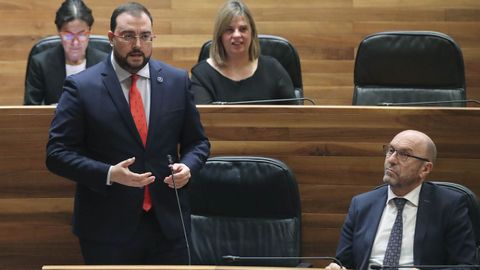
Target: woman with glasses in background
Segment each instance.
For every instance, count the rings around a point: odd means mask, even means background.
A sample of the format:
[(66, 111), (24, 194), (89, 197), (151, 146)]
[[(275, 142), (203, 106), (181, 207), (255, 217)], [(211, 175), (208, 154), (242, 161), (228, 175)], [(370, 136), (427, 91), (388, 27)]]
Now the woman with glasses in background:
[(91, 9), (86, 6), (81, 0), (65, 0), (56, 13), (55, 23), (61, 40), (61, 44), (38, 54), (32, 57), (27, 73), (24, 105), (32, 105), (53, 104), (57, 103), (62, 92), (63, 84), (65, 78), (70, 75), (75, 74), (103, 60), (108, 54), (94, 48), (88, 48), (89, 36), (94, 20)]

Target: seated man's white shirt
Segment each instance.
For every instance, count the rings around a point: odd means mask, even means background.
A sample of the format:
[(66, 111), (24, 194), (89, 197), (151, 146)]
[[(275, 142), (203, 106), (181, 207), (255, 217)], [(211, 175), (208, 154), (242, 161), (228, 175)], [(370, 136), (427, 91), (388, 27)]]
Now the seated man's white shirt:
[[(399, 265), (412, 265), (414, 262), (413, 254), (414, 236), (420, 191), (422, 185), (420, 185), (409, 193), (402, 197), (403, 198), (407, 199), (402, 215), (403, 219), (403, 231), (402, 244)], [(380, 222), (372, 248), (371, 256), (369, 261), (371, 265), (383, 265), (383, 261), (385, 254), (390, 234), (397, 215), (397, 208), (392, 199), (397, 198), (397, 197), (388, 186), (388, 193), (387, 202), (382, 215)]]

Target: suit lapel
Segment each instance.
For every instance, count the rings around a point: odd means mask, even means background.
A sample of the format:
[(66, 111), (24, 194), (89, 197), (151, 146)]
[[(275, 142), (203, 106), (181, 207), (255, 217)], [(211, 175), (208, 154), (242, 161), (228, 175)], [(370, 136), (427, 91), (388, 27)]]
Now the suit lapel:
[[(49, 58), (44, 60), (49, 63), (50, 67), (47, 72), (47, 76), (54, 78), (51, 80), (46, 80), (46, 87), (52, 91), (54, 91), (56, 96), (57, 102), (60, 97), (62, 93), (63, 89), (63, 84), (66, 77), (66, 71), (64, 51), (62, 45), (58, 45), (55, 49), (54, 56)], [(60, 55), (62, 57), (56, 57), (56, 56)], [(52, 55), (47, 55), (50, 56)]]
[(98, 62), (96, 52), (92, 49), (89, 47), (87, 47), (86, 52), (86, 67), (89, 67), (93, 65), (97, 62)]
[(422, 184), (422, 186), (419, 197), (419, 203), (417, 212), (417, 216), (415, 228), (414, 241), (414, 264), (420, 264), (421, 262), (419, 261), (422, 256), (422, 249), (417, 247), (423, 246), (422, 243), (424, 241), (427, 231), (428, 226), (429, 228), (429, 220), (434, 220), (429, 217), (431, 211), (427, 211), (432, 207), (431, 194), (431, 189), (429, 185)]
[(383, 191), (381, 197), (375, 199), (374, 203), (372, 203), (371, 208), (367, 210), (368, 212), (366, 219), (372, 221), (367, 225), (371, 227), (366, 231), (365, 240), (368, 245), (368, 252), (363, 253), (367, 255), (363, 258), (361, 269), (365, 269), (368, 264), (375, 238), (377, 232), (381, 217), (383, 213), (385, 206), (387, 198), (387, 186), (381, 188)]
[[(65, 53), (62, 45), (58, 45), (55, 49), (55, 56), (60, 55), (61, 55), (61, 57), (57, 57), (50, 59), (46, 59), (50, 64), (53, 71), (58, 72), (59, 77), (64, 78), (66, 77), (66, 64)], [(60, 83), (63, 87), (63, 80), (60, 80)]]
[(368, 238), (367, 238), (371, 245), (369, 246), (373, 245), (373, 243), (380, 221), (382, 215), (385, 207), (387, 195), (387, 192), (383, 192), (385, 193), (382, 198), (378, 198), (372, 206), (372, 208), (369, 212), (368, 219), (372, 221), (371, 222), (372, 229), (368, 231)]
[(160, 122), (161, 118), (162, 103), (164, 102), (165, 89), (163, 80), (165, 79), (162, 75), (161, 71), (162, 69), (159, 63), (154, 61), (149, 61), (150, 71), (151, 94), (150, 115), (149, 120), (147, 142), (147, 147), (149, 144), (149, 142), (152, 138), (153, 130), (158, 130), (158, 126)]
[(126, 100), (116, 74), (109, 59), (106, 62), (106, 66), (105, 70), (102, 74), (103, 78), (103, 82), (116, 108), (127, 127), (132, 136), (136, 138), (137, 142), (143, 146), (141, 139), (136, 127), (133, 119), (131, 115), (129, 106)]

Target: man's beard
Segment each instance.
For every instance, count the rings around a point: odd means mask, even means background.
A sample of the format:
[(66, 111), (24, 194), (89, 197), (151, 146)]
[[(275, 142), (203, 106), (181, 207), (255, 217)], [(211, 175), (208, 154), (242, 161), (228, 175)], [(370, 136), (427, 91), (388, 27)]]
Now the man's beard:
[(395, 178), (391, 175), (389, 174), (395, 174), (395, 172), (388, 172), (388, 169), (392, 170), (391, 169), (391, 167), (387, 165), (384, 166), (384, 171), (383, 182), (390, 185), (394, 185), (398, 184), (398, 179)]
[(383, 178), (383, 182), (386, 184), (392, 185), (396, 185), (398, 182), (398, 181), (390, 176), (389, 176), (385, 174)]
[[(138, 50), (135, 50), (128, 53), (126, 57), (123, 57), (120, 55), (114, 50), (113, 49), (114, 56), (116, 61), (120, 67), (121, 67), (132, 74), (136, 73), (140, 70), (147, 64), (149, 60), (151, 55), (150, 54), (147, 58), (144, 53)], [(129, 57), (131, 53), (141, 53), (143, 57), (143, 60), (140, 66), (133, 66), (132, 65), (128, 63), (128, 57)]]

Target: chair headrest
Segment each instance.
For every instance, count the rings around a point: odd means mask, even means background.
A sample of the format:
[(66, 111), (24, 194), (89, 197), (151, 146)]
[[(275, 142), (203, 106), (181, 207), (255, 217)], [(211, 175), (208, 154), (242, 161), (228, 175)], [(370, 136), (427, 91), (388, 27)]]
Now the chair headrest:
[[(60, 38), (57, 34), (53, 36), (50, 36), (40, 39), (32, 48), (30, 52), (29, 57), (30, 58), (35, 55), (50, 48), (54, 47), (61, 43)], [(89, 40), (89, 47), (97, 49), (108, 53), (111, 51), (111, 47), (109, 41), (107, 37), (102, 35), (90, 35)]]
[(272, 218), (285, 217), (299, 217), (301, 209), (297, 183), (293, 174), (285, 164), (278, 160), (260, 157), (216, 157), (208, 160), (204, 168), (198, 173), (193, 175), (189, 185), (189, 190), (192, 210), (192, 214), (207, 215), (217, 215), (221, 216), (226, 214), (239, 217), (268, 217)]
[(371, 35), (365, 38), (359, 45), (356, 58), (354, 74), (355, 85), (380, 85), (401, 87), (414, 85), (420, 88), (436, 87), (441, 88), (465, 88), (465, 80), (463, 56), (459, 47), (452, 38), (442, 33), (421, 31), (403, 31), (401, 32), (384, 32)]

